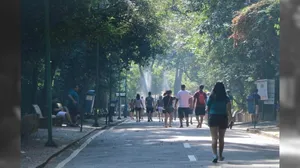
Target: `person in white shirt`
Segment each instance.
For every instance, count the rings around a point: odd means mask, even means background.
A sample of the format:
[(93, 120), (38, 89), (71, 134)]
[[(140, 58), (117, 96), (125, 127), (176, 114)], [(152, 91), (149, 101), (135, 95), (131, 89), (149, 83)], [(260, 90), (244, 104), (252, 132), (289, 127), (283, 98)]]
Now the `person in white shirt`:
[(177, 98), (175, 103), (175, 107), (177, 107), (177, 103), (179, 100), (178, 115), (178, 116), (180, 120), (180, 128), (183, 128), (183, 118), (187, 119), (186, 120), (186, 125), (188, 128), (189, 124), (189, 120), (190, 107), (189, 100), (192, 96), (190, 95), (188, 91), (185, 90), (185, 85), (181, 85), (181, 89), (177, 94), (176, 98)]

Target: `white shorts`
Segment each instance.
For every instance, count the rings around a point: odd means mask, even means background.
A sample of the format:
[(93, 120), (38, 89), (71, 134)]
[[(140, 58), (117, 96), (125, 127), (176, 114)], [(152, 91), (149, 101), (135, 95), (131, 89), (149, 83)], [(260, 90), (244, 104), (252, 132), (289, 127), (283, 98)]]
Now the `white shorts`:
[(67, 112), (61, 111), (59, 111), (56, 116), (59, 117), (61, 117), (65, 118)]
[(158, 112), (161, 113), (162, 113), (163, 109), (163, 107), (158, 107)]

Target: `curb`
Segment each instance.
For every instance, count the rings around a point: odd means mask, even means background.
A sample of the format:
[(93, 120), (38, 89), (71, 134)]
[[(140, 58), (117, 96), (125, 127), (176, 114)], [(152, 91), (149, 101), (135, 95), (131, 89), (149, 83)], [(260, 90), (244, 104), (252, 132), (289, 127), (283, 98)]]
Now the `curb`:
[(247, 132), (261, 135), (268, 137), (275, 138), (276, 139), (280, 139), (279, 136), (267, 133), (266, 133), (263, 131), (256, 129), (251, 128), (247, 128), (246, 132), (247, 130)]
[(36, 167), (37, 168), (42, 168), (46, 166), (51, 160), (60, 154), (67, 149), (72, 146), (76, 143), (87, 137), (93, 133), (100, 130), (105, 130), (105, 129), (110, 127), (115, 126), (125, 121), (126, 121), (126, 119), (124, 120), (118, 121), (112, 124), (106, 125), (99, 128), (96, 128), (89, 132), (83, 136), (75, 140), (69, 144), (65, 146), (65, 147), (51, 155), (46, 161)]

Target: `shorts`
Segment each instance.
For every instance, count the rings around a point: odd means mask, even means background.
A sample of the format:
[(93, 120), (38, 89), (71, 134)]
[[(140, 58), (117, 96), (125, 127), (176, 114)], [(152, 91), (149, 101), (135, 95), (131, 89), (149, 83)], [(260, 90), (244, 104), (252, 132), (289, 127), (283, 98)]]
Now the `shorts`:
[(185, 108), (179, 107), (178, 110), (178, 117), (181, 119), (185, 117), (189, 117), (188, 116), (190, 112), (190, 108)]
[(209, 114), (211, 115), (208, 115), (208, 126), (211, 127), (219, 127), (220, 129), (224, 129), (228, 128), (228, 119), (227, 115)]
[(154, 108), (152, 107), (147, 107), (146, 110), (147, 113), (153, 113), (154, 112)]
[(174, 112), (174, 108), (172, 107), (167, 107), (169, 108), (165, 108), (163, 111), (163, 113), (170, 113)]
[(130, 111), (131, 112), (133, 113), (134, 112), (134, 108), (131, 108)]
[(161, 113), (163, 112), (163, 107), (158, 107), (158, 112)]
[(191, 107), (189, 110), (189, 114), (192, 115), (193, 113), (193, 109)]
[(55, 115), (58, 117), (63, 117), (65, 120), (66, 114), (68, 112), (60, 111)]
[(196, 116), (204, 116), (206, 112), (205, 110), (205, 106), (201, 107), (196, 107), (195, 112)]
[(79, 111), (77, 106), (71, 105), (73, 106), (70, 106), (68, 107), (70, 115), (73, 116), (75, 116), (79, 114)]
[(137, 107), (136, 106), (135, 111), (141, 111), (143, 109), (139, 107)]

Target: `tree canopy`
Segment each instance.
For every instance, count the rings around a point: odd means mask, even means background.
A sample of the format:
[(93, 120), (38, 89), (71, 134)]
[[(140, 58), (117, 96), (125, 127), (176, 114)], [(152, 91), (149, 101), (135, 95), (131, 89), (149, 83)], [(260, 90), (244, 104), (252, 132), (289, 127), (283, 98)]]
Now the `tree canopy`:
[[(167, 89), (177, 92), (182, 83), (186, 84), (188, 89), (193, 92), (202, 84), (206, 85), (205, 89), (210, 90), (216, 81), (223, 81), (228, 89), (235, 95), (235, 108), (245, 108), (245, 97), (253, 87), (255, 81), (259, 79), (277, 79), (279, 74), (279, 0), (252, 0), (250, 4), (245, 4), (244, 0), (233, 1), (229, 0), (220, 1), (214, 0), (167, 0), (163, 1), (155, 0), (68, 0), (62, 1), (52, 0), (50, 9), (51, 21), (51, 59), (54, 96), (59, 97), (64, 101), (66, 93), (76, 82), (83, 85), (81, 98), (88, 89), (95, 89), (97, 74), (96, 65), (99, 64), (98, 75), (100, 82), (99, 106), (106, 107), (110, 90), (114, 93), (118, 91), (118, 84), (124, 80), (127, 74), (128, 98), (133, 98), (137, 92), (145, 94), (148, 90), (158, 94)], [(30, 105), (34, 103), (43, 104), (44, 91), (44, 5), (42, 1), (35, 0), (29, 3), (22, 0), (22, 96), (27, 98), (22, 101), (22, 112), (28, 112)], [(122, 83), (122, 90), (126, 87)], [(97, 54), (99, 58), (97, 63)]]

